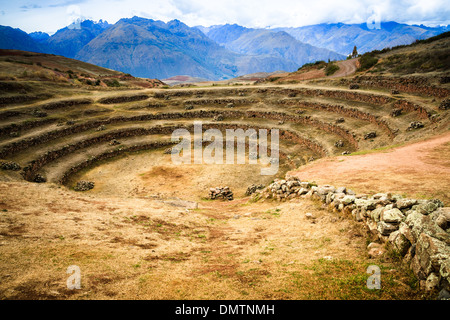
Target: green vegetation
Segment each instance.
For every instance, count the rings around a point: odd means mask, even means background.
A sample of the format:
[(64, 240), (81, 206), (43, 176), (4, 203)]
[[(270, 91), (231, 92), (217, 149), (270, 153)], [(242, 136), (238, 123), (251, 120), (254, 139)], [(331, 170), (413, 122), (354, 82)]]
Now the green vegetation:
[(329, 76), (333, 74), (338, 70), (340, 69), (338, 65), (333, 62), (329, 62), (331, 63), (328, 63), (325, 69), (325, 72), (326, 76)]
[(387, 69), (391, 69), (393, 72), (400, 73), (428, 72), (440, 70), (444, 71), (449, 69), (450, 63), (450, 56), (446, 48), (429, 51), (414, 52), (407, 54), (395, 54), (388, 57), (380, 64)]
[(106, 79), (102, 81), (109, 87), (120, 87), (120, 84), (118, 80), (116, 79)]
[(327, 64), (325, 61), (321, 60), (319, 61), (314, 62), (310, 63), (307, 63), (303, 65), (299, 68), (298, 67), (298, 71), (304, 71), (312, 69), (319, 69), (324, 68)]
[(379, 62), (377, 57), (376, 57), (374, 52), (369, 52), (364, 54), (359, 58), (360, 66), (361, 67), (357, 70), (361, 71), (369, 69)]

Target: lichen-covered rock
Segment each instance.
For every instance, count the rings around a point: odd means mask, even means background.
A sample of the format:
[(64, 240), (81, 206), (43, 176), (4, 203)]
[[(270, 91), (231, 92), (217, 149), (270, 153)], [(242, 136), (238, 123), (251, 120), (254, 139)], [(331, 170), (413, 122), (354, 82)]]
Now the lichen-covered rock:
[(405, 256), (408, 251), (409, 247), (411, 246), (411, 242), (399, 231), (401, 230), (398, 230), (391, 233), (388, 240), (392, 246), (394, 250), (400, 254), (401, 256)]
[(445, 230), (450, 229), (450, 208), (440, 208), (434, 212), (433, 213), (433, 217), (435, 222), (441, 229)]
[(329, 193), (334, 193), (336, 189), (334, 186), (328, 185), (322, 185), (324, 186), (320, 186), (317, 190), (317, 193), (320, 195), (327, 195)]
[(435, 202), (431, 201), (427, 201), (426, 203), (423, 203), (417, 206), (416, 211), (417, 211), (422, 214), (427, 215), (431, 213), (437, 209), (438, 207), (438, 206)]
[(388, 210), (383, 211), (381, 214), (380, 219), (385, 222), (389, 223), (393, 223), (397, 224), (401, 222), (405, 217), (401, 211), (399, 209), (395, 208), (394, 209)]
[(384, 236), (388, 236), (393, 232), (397, 230), (398, 230), (399, 227), (398, 224), (387, 223), (383, 221), (379, 221), (377, 224), (377, 229), (380, 234)]
[(402, 209), (411, 208), (412, 206), (417, 204), (417, 200), (415, 199), (400, 199), (396, 201), (397, 208)]
[(377, 222), (380, 221), (381, 214), (382, 214), (385, 209), (385, 207), (378, 207), (370, 212), (369, 217), (370, 215), (371, 219)]
[(417, 242), (415, 254), (412, 263), (413, 272), (418, 275), (421, 280), (424, 280), (433, 272), (439, 273), (446, 281), (450, 280), (450, 276), (448, 267), (450, 263), (450, 247), (443, 242), (424, 233), (421, 233)]

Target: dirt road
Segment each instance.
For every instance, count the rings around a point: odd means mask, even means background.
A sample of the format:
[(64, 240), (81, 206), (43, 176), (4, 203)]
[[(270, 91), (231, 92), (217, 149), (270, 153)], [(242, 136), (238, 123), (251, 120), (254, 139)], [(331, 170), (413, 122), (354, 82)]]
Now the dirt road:
[(353, 188), (355, 191), (365, 193), (392, 192), (420, 198), (427, 196), (442, 199), (448, 206), (450, 199), (448, 192), (450, 185), (450, 160), (450, 132), (430, 139), (382, 152), (350, 156), (343, 156), (321, 159), (291, 173), (307, 181), (315, 181), (321, 184), (331, 184)]
[(351, 75), (356, 72), (358, 58), (353, 58), (355, 59), (344, 60), (337, 63), (340, 69), (334, 74), (330, 76), (330, 78), (334, 78), (347, 76)]

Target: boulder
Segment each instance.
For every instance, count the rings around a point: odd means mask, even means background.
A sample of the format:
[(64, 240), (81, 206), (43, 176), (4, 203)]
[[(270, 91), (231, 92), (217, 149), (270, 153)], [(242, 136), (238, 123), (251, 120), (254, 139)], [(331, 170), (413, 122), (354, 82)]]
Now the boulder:
[(435, 222), (441, 229), (446, 230), (450, 228), (450, 208), (440, 208), (434, 212), (433, 213)]
[(408, 251), (408, 250), (411, 245), (410, 241), (398, 230), (391, 233), (388, 240), (392, 246), (394, 250), (400, 254), (401, 256), (405, 256)]
[(439, 285), (439, 278), (435, 273), (431, 273), (427, 278), (426, 280), (425, 289), (427, 291), (432, 291), (437, 289)]
[(412, 206), (417, 204), (417, 200), (413, 199), (400, 199), (396, 201), (397, 208), (402, 209), (411, 208)]
[(328, 185), (318, 186), (317, 193), (320, 195), (327, 195), (329, 193), (334, 193), (336, 189), (335, 188), (334, 186)]
[(431, 213), (437, 209), (438, 207), (438, 206), (435, 202), (431, 201), (427, 201), (426, 203), (423, 203), (419, 205), (418, 206), (415, 210), (424, 215), (427, 215)]
[(424, 280), (433, 272), (439, 275), (448, 281), (450, 280), (450, 247), (443, 242), (424, 233), (421, 233), (417, 242), (415, 254), (411, 265), (415, 274), (419, 276), (419, 279)]
[(377, 224), (377, 229), (380, 234), (384, 236), (388, 236), (393, 232), (397, 230), (398, 230), (399, 227), (398, 224), (387, 223), (383, 221), (379, 221)]
[(395, 208), (394, 209), (388, 210), (381, 212), (380, 219), (385, 222), (399, 224), (405, 217), (401, 211), (399, 209)]

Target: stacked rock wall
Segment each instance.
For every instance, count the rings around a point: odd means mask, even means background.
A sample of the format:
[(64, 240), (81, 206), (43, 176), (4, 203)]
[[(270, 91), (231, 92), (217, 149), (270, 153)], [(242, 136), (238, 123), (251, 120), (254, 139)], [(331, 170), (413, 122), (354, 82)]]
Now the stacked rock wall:
[(450, 207), (444, 207), (440, 200), (421, 200), (405, 198), (401, 196), (388, 193), (379, 193), (371, 196), (358, 194), (344, 187), (337, 188), (330, 185), (324, 185), (318, 186), (312, 183), (300, 181), (297, 177), (287, 176), (285, 180), (276, 179), (273, 183), (263, 190), (255, 193), (253, 197), (269, 199), (270, 198), (281, 201), (302, 197), (314, 199), (321, 202), (331, 210), (350, 217), (363, 224), (366, 229), (396, 252), (411, 268), (420, 281), (421, 287), (429, 289), (450, 289)]

